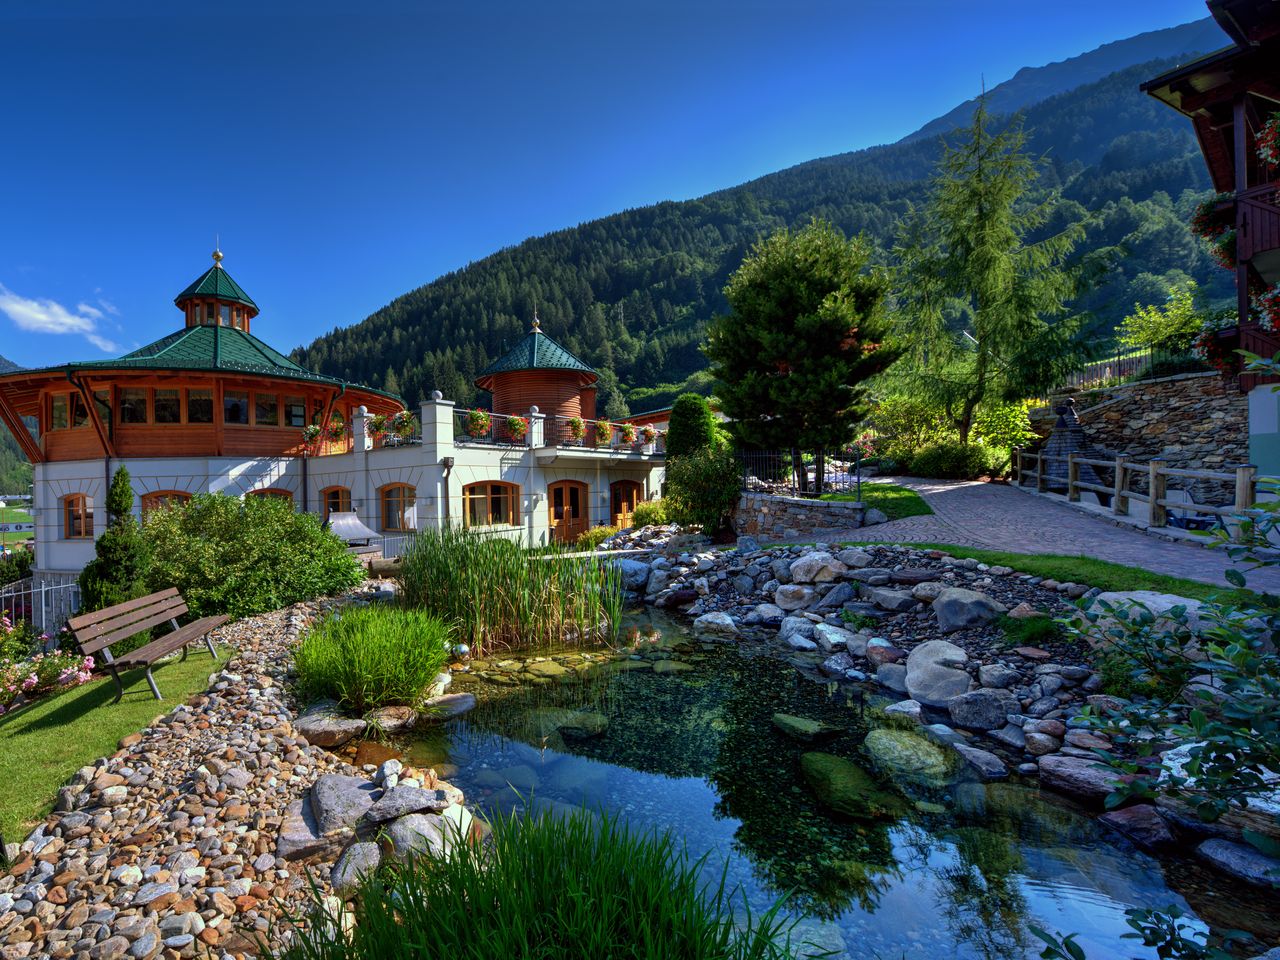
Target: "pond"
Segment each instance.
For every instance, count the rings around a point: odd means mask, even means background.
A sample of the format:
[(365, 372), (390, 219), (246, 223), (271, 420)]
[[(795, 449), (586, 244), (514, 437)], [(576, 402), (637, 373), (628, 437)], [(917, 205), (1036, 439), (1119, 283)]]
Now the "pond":
[[(1091, 959), (1155, 956), (1126, 939), (1125, 908), (1175, 905), (1218, 930), (1243, 929), (1272, 944), (1280, 937), (1280, 922), (1263, 894), (1237, 886), (1187, 860), (1157, 860), (1137, 850), (1062, 798), (1039, 793), (1034, 782), (975, 783), (952, 770), (908, 769), (877, 750), (879, 764), (869, 756), (868, 732), (876, 742), (899, 736), (856, 685), (816, 680), (765, 644), (714, 645), (698, 641), (674, 620), (643, 610), (628, 618), (630, 647), (615, 661), (605, 655), (492, 658), (455, 677), (453, 690), (475, 692), (478, 708), (405, 744), (406, 760), (436, 768), (482, 810), (508, 810), (524, 804), (552, 811), (582, 806), (614, 812), (638, 827), (672, 831), (718, 880), (721, 869), (755, 911), (786, 895), (801, 939), (840, 958), (1033, 958), (1043, 947), (1027, 926), (1076, 933)], [(853, 769), (869, 812), (846, 817), (847, 804), (827, 793), (806, 754), (836, 757), (835, 770)], [(834, 727), (817, 743), (802, 742), (774, 727), (777, 712)]]

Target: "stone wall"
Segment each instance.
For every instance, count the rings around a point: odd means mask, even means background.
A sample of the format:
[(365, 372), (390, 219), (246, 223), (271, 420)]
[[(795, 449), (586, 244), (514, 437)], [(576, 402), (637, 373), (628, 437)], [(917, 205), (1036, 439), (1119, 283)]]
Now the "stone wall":
[[(1088, 448), (1106, 456), (1125, 454), (1143, 462), (1159, 455), (1175, 468), (1220, 470), (1227, 466), (1249, 461), (1249, 420), (1247, 396), (1238, 390), (1233, 380), (1214, 373), (1190, 373), (1072, 394)], [(1033, 414), (1033, 428), (1046, 436), (1056, 420), (1052, 410), (1067, 394), (1055, 396), (1049, 406)]]
[(740, 535), (750, 535), (766, 541), (791, 540), (830, 531), (858, 528), (865, 524), (866, 507), (862, 502), (842, 501), (834, 502), (750, 492), (743, 492), (734, 517), (734, 529)]

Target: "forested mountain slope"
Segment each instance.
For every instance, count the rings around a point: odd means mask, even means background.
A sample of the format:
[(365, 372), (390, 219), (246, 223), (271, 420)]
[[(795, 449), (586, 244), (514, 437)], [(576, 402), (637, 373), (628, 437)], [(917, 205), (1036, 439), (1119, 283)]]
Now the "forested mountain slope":
[[(32, 477), (31, 466), (15, 440), (6, 427), (0, 423), (0, 495), (22, 493), (27, 493)], [(0, 374), (20, 368), (17, 364), (0, 355)]]
[[(702, 198), (633, 209), (523, 242), (403, 295), (358, 324), (335, 331), (294, 352), (295, 359), (320, 372), (389, 387), (414, 402), (434, 388), (463, 403), (477, 400), (472, 378), (525, 331), (536, 307), (544, 329), (602, 372), (601, 400), (609, 417), (623, 414), (620, 380), (635, 411), (667, 402), (676, 385), (705, 367), (698, 348), (706, 321), (725, 306), (720, 289), (755, 239), (781, 226), (802, 224), (815, 216), (829, 218), (847, 233), (863, 232), (886, 247), (892, 244), (896, 223), (913, 202), (921, 202), (940, 149), (938, 138), (925, 137), (813, 161)], [(1137, 84), (1200, 51), (1188, 51), (1175, 57), (1139, 63), (1036, 103), (1024, 111), (1032, 150), (1046, 157), (1045, 186), (1063, 190), (1066, 215), (1091, 217), (1081, 257), (1107, 266), (1103, 275), (1082, 292), (1076, 306), (1093, 314), (1105, 332), (1136, 302), (1162, 300), (1167, 282), (1191, 276), (1217, 298), (1230, 296), (1230, 277), (1213, 264), (1185, 226), (1192, 206), (1208, 188), (1208, 178), (1189, 127), (1181, 117), (1139, 92)]]

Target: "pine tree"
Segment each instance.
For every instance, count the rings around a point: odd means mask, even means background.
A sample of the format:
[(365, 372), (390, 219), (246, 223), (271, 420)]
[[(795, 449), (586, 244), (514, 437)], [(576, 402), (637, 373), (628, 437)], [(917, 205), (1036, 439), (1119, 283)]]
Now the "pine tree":
[(1018, 401), (1050, 389), (1077, 363), (1080, 320), (1067, 317), (1067, 301), (1075, 294), (1075, 275), (1064, 263), (1083, 234), (1082, 221), (1069, 222), (1043, 237), (1039, 234), (1053, 222), (1060, 202), (1054, 192), (1034, 201), (1030, 195), (1037, 184), (1037, 165), (1023, 150), (1026, 138), (1019, 121), (994, 134), (981, 100), (972, 124), (959, 144), (948, 146), (940, 162), (928, 206), (904, 226), (896, 252), (900, 262), (895, 290), (899, 306), (899, 334), (913, 349), (917, 387), (938, 399), (956, 424), (962, 442), (968, 442), (976, 408), (985, 400)]
[(149, 551), (133, 512), (133, 495), (129, 472), (122, 465), (113, 476), (106, 499), (108, 527), (95, 543), (95, 557), (79, 575), (82, 611), (94, 611), (145, 595), (147, 574), (149, 566)]
[(710, 445), (715, 438), (716, 424), (714, 416), (705, 398), (695, 393), (685, 393), (676, 398), (671, 411), (665, 448), (668, 457), (675, 457), (691, 453)]

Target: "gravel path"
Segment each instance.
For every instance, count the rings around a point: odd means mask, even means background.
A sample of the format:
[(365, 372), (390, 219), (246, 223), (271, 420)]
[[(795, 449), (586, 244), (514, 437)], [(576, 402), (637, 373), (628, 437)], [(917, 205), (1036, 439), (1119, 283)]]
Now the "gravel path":
[[(1223, 552), (1193, 545), (1164, 541), (1111, 523), (1068, 506), (1002, 484), (892, 477), (892, 481), (919, 492), (934, 511), (933, 515), (907, 518), (847, 533), (850, 538), (882, 542), (935, 542), (1017, 552), (1082, 555), (1206, 583), (1226, 585), (1224, 572), (1232, 563)], [(1256, 589), (1280, 591), (1280, 568), (1249, 572), (1248, 583)]]

